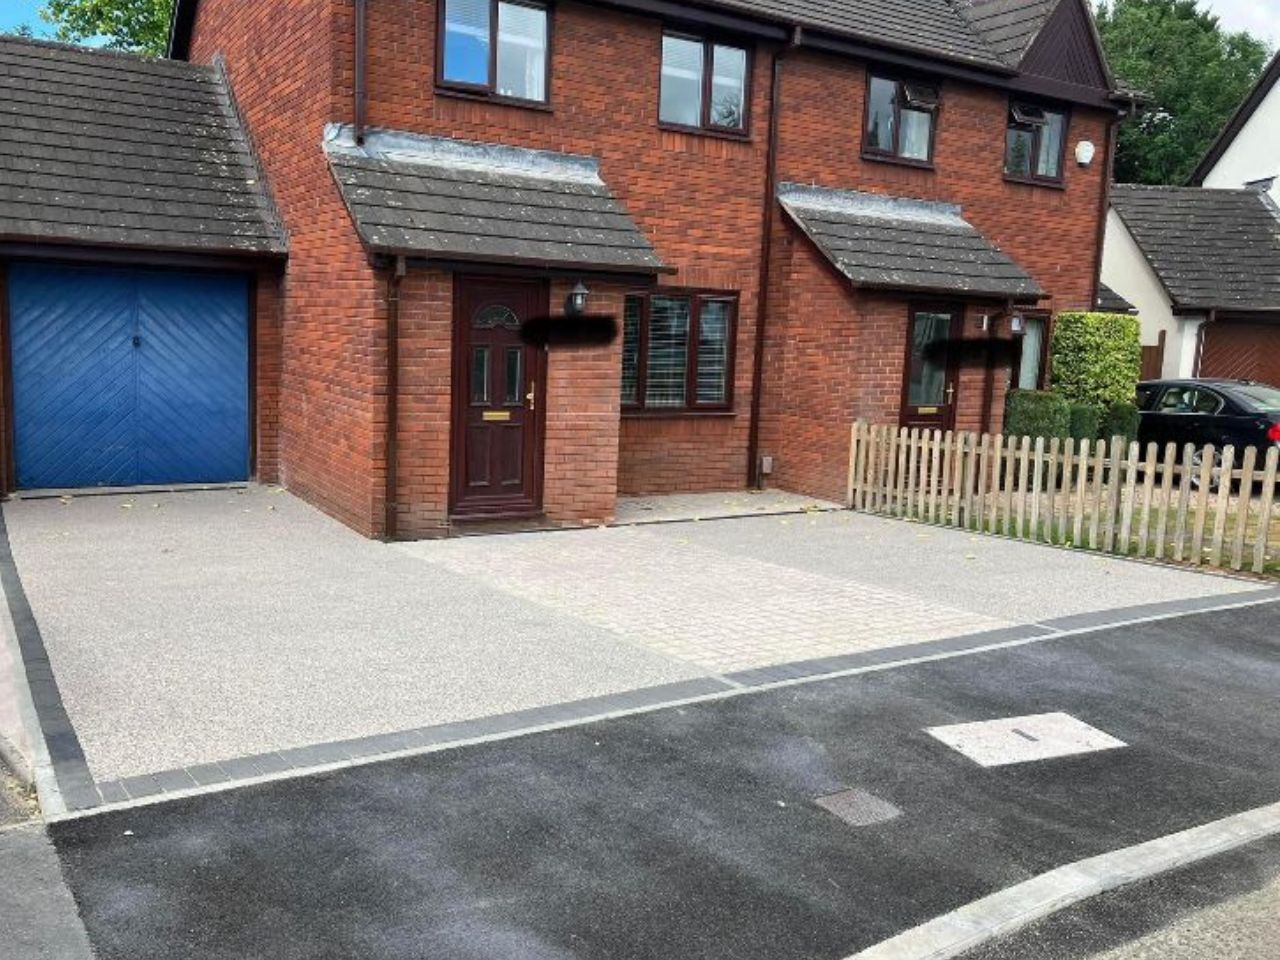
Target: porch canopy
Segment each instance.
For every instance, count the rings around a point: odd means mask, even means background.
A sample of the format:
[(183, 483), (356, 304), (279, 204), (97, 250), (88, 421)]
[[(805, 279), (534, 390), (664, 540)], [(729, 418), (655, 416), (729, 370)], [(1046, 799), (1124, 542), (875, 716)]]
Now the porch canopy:
[(857, 287), (950, 296), (979, 297), (1033, 303), (1045, 295), (1043, 290), (1031, 276), (963, 218), (957, 205), (785, 183), (779, 185), (778, 200), (789, 216), (830, 262)]
[(444, 264), (483, 263), (612, 274), (651, 275), (673, 271), (662, 262), (644, 234), (602, 179), (596, 158), (381, 130), (368, 131), (363, 144), (356, 145), (350, 126), (332, 125), (326, 130), (325, 148), (332, 170), (363, 243), (373, 253), (425, 258)]

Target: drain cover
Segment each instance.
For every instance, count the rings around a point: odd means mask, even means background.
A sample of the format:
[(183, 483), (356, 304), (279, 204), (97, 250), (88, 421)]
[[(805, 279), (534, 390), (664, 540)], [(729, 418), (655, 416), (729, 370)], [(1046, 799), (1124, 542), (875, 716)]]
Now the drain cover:
[(816, 804), (852, 826), (863, 827), (870, 826), (890, 821), (900, 816), (902, 811), (894, 805), (864, 790), (858, 789), (852, 789), (815, 799)]
[(1125, 747), (1125, 743), (1065, 713), (1044, 714), (930, 728), (926, 732), (984, 767), (1001, 766), (1109, 750)]

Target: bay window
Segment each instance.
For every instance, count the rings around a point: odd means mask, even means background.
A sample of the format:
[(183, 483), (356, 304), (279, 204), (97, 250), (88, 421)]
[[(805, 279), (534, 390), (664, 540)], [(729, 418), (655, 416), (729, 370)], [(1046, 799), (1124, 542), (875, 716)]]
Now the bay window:
[(440, 85), (476, 94), (543, 104), (548, 100), (549, 57), (549, 25), (547, 8), (543, 4), (522, 0), (442, 0), (438, 77)]
[(627, 296), (624, 303), (621, 396), (624, 409), (650, 412), (716, 410), (728, 409), (731, 403), (734, 332), (737, 304), (734, 295), (676, 292)]

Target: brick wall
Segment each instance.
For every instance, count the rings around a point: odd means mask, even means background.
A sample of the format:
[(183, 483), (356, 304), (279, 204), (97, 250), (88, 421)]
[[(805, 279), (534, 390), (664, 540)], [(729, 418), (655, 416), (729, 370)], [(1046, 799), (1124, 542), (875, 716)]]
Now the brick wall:
[[(434, 94), (436, 6), (431, 0), (386, 0), (370, 7), (369, 124), (419, 133), (592, 155), (600, 159), (604, 178), (666, 260), (679, 271), (662, 282), (677, 286), (735, 291), (740, 294), (735, 370), (736, 415), (699, 419), (675, 417), (625, 420), (620, 436), (593, 449), (617, 449), (617, 462), (609, 469), (625, 492), (737, 488), (745, 482), (761, 222), (761, 193), (765, 179), (770, 61), (768, 50), (759, 50), (754, 60), (751, 140), (746, 142), (661, 130), (657, 118), (662, 25), (656, 20), (566, 1), (555, 6), (551, 110), (538, 110)], [(351, 0), (336, 0), (334, 94), (338, 119), (351, 119)], [(579, 469), (594, 472), (605, 467), (583, 463)], [(616, 391), (619, 370), (611, 371)]]
[(260, 271), (255, 280), (254, 414), (255, 418), (255, 460), (257, 480), (264, 483), (277, 483), (280, 476), (279, 442), (282, 314), (282, 273), (274, 271)]
[(380, 533), (384, 487), (385, 355), (381, 286), (359, 245), (320, 148), (323, 125), (332, 118), (332, 61), (322, 53), (331, 48), (334, 21), (329, 0), (293, 0), (281, 3), (245, 3), (240, 0), (202, 0), (194, 32), (191, 60), (209, 63), (219, 52), (224, 56), (234, 92), (289, 233), (291, 257), (282, 289), (279, 386), (279, 480), (309, 500), (368, 536)]

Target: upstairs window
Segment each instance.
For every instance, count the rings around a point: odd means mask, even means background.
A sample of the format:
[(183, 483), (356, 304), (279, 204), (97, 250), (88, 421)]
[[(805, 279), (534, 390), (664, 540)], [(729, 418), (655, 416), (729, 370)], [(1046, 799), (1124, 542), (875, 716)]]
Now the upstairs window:
[(931, 164), (937, 112), (940, 104), (939, 87), (932, 83), (894, 79), (872, 74), (869, 80), (867, 99), (864, 154), (873, 157), (894, 158), (920, 164)]
[(547, 101), (548, 75), (548, 13), (546, 7), (537, 3), (502, 0), (442, 0), (441, 49), (439, 53), (439, 80), (442, 85), (498, 98), (543, 103)]
[(624, 303), (621, 397), (623, 407), (635, 411), (663, 412), (727, 410), (730, 406), (737, 298), (731, 295), (674, 293), (628, 296)]
[(1065, 113), (1030, 104), (1014, 102), (1010, 108), (1006, 139), (1005, 174), (1016, 179), (1057, 183), (1061, 181), (1067, 122)]
[(664, 124), (744, 135), (747, 129), (749, 56), (746, 49), (676, 34), (663, 34), (659, 118)]

